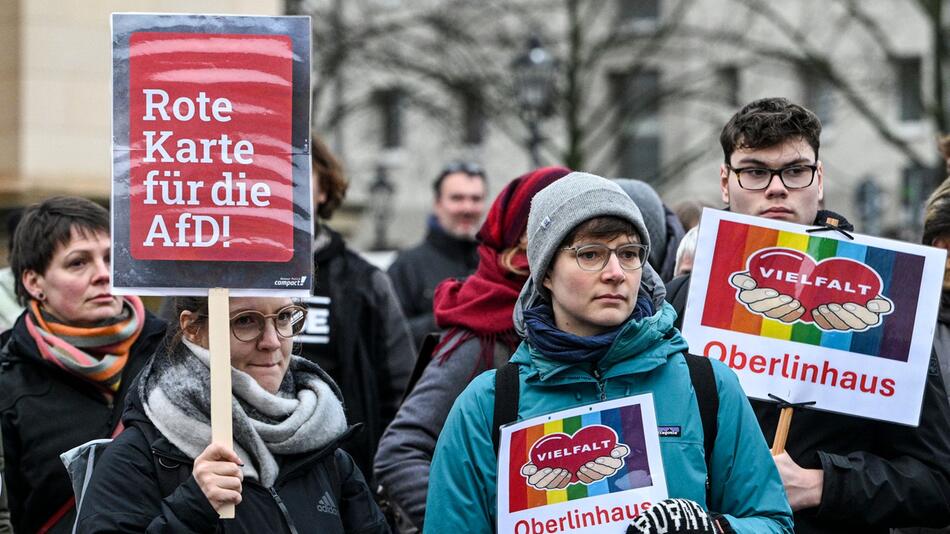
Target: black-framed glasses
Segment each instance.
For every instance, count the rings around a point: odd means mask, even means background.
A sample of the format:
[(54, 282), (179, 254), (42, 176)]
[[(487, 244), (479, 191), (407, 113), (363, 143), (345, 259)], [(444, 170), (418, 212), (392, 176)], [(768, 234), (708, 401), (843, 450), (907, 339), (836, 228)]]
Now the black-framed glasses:
[(232, 334), (239, 340), (245, 342), (253, 342), (259, 340), (263, 335), (268, 318), (272, 320), (278, 337), (285, 339), (290, 338), (300, 333), (304, 327), (307, 310), (299, 305), (291, 305), (282, 308), (273, 314), (264, 314), (255, 310), (249, 310), (238, 313), (230, 318), (230, 326)]
[(452, 162), (444, 166), (439, 175), (440, 178), (456, 173), (463, 172), (469, 175), (485, 177), (486, 175), (483, 167), (474, 162), (456, 161), (457, 162)]
[(785, 188), (790, 189), (801, 189), (809, 187), (813, 182), (818, 166), (814, 164), (795, 164), (777, 169), (762, 167), (747, 167), (737, 168), (727, 165), (730, 170), (736, 173), (740, 187), (747, 190), (763, 190), (768, 188), (774, 176), (778, 176)]
[(641, 269), (648, 255), (648, 249), (647, 245), (635, 243), (621, 245), (615, 248), (611, 248), (601, 244), (591, 244), (578, 247), (565, 247), (561, 249), (573, 251), (578, 265), (583, 271), (601, 271), (607, 264), (611, 254), (616, 254), (622, 270), (631, 271)]

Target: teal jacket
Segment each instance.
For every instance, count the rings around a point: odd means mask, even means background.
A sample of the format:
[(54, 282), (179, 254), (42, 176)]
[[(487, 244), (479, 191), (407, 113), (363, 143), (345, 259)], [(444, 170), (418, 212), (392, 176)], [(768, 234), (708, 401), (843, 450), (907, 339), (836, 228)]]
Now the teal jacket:
[[(680, 426), (681, 436), (659, 438), (669, 495), (693, 500), (708, 509), (724, 515), (737, 533), (792, 533), (793, 517), (778, 473), (750, 406), (733, 372), (717, 360), (711, 360), (719, 394), (718, 429), (709, 476), (712, 502), (707, 503), (705, 493), (706, 468), (700, 414), (684, 356), (688, 345), (673, 326), (676, 311), (660, 299), (655, 316), (627, 322), (598, 366), (566, 364), (549, 359), (524, 341), (510, 359), (519, 366), (520, 386), (519, 421), (552, 412), (641, 393), (653, 393), (658, 426)], [(491, 533), (496, 523), (496, 459), (491, 438), (494, 401), (494, 370), (478, 375), (455, 402), (437, 444), (431, 469), (424, 533)]]

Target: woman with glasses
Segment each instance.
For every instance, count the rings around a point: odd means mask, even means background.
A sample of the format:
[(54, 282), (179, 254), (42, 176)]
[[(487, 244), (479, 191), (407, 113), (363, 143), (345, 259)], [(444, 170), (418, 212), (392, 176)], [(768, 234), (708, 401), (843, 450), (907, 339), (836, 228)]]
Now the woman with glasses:
[(114, 296), (110, 290), (110, 220), (108, 211), (92, 201), (76, 197), (54, 197), (27, 208), (13, 238), (11, 260), (17, 298), (26, 309), (0, 340), (0, 427), (2, 431), (5, 471), (0, 492), (8, 498), (14, 532), (69, 532), (75, 517), (73, 490), (58, 455), (89, 440), (112, 437), (123, 429), (120, 420), (124, 401), (134, 379), (163, 337), (166, 324), (146, 311), (137, 296)]
[[(673, 308), (663, 301), (663, 284), (647, 261), (650, 241), (638, 207), (615, 183), (586, 173), (572, 173), (539, 192), (532, 201), (527, 230), (527, 258), (531, 274), (514, 309), (515, 327), (524, 339), (508, 364), (517, 368), (519, 389), (516, 420), (639, 394), (652, 393), (658, 422), (668, 429), (659, 440), (670, 500), (658, 503), (635, 519), (611, 517), (617, 532), (740, 532), (747, 533), (792, 532), (792, 519), (780, 478), (752, 412), (733, 372), (716, 360), (707, 374), (715, 384), (718, 428), (706, 459), (699, 400), (686, 363), (687, 344), (673, 325)], [(424, 532), (490, 532), (496, 523), (498, 484), (509, 484), (510, 480), (498, 480), (492, 437), (496, 398), (495, 370), (476, 377), (454, 404), (437, 443), (431, 470)], [(546, 502), (584, 490), (583, 485), (607, 481), (612, 488), (639, 487), (639, 470), (620, 470), (624, 460), (638, 454), (620, 443), (570, 473), (567, 468), (534, 466), (526, 455), (523, 466), (508, 475), (540, 492), (560, 492)]]
[[(338, 445), (350, 434), (337, 387), (319, 366), (291, 353), (293, 338), (305, 325), (306, 310), (286, 298), (243, 297), (230, 299), (230, 315), (234, 449), (211, 441), (207, 299), (191, 297), (176, 299), (179, 327), (141, 375), (123, 419), (128, 429), (107, 448), (96, 466), (84, 496), (77, 524), (77, 532), (216, 532), (221, 530), (247, 532), (385, 533), (389, 530), (357, 466)], [(217, 510), (228, 504), (237, 505), (234, 521), (219, 521)]]

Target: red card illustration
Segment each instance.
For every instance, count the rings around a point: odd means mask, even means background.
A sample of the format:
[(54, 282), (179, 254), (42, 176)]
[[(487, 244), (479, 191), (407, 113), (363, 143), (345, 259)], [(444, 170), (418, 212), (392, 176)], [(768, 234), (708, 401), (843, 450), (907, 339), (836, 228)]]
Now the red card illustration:
[(758, 287), (775, 289), (780, 295), (788, 295), (800, 301), (806, 310), (800, 320), (809, 323), (815, 322), (812, 313), (819, 305), (853, 303), (865, 305), (872, 299), (880, 298), (883, 285), (879, 274), (864, 264), (853, 260), (837, 257), (816, 262), (806, 253), (793, 249), (774, 247), (757, 251), (748, 259), (748, 275), (754, 279)]
[(294, 234), (292, 136), (293, 56), (290, 36), (280, 35), (211, 34), (138, 32), (130, 35), (129, 52), (130, 248), (133, 259), (144, 260), (228, 261), (287, 262), (294, 256)]

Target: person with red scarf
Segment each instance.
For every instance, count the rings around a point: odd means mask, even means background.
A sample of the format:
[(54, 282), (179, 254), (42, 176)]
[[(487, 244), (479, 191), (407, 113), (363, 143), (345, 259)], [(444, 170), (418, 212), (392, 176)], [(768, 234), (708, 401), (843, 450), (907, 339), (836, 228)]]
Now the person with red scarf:
[(516, 300), (529, 275), (525, 234), (531, 200), (538, 191), (572, 171), (562, 167), (544, 167), (516, 178), (499, 193), (477, 235), (479, 262), (476, 272), (463, 280), (447, 279), (436, 288), (433, 305), (436, 322), (443, 332), (430, 363), (382, 437), (374, 463), (375, 473), (395, 508), (401, 511), (413, 528), (422, 529), (431, 459), (439, 433), (454, 401), (472, 379), (483, 371), (503, 366), (520, 341), (514, 329), (512, 314)]
[(53, 197), (26, 210), (14, 236), (11, 259), (17, 297), (26, 310), (0, 338), (0, 420), (5, 468), (4, 479), (15, 533), (71, 533), (76, 510), (70, 479), (58, 455), (92, 439), (115, 437), (123, 428), (120, 418), (129, 387), (165, 334), (166, 324), (145, 310), (139, 297), (110, 294), (110, 219), (108, 211), (93, 202), (79, 197)]

